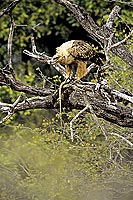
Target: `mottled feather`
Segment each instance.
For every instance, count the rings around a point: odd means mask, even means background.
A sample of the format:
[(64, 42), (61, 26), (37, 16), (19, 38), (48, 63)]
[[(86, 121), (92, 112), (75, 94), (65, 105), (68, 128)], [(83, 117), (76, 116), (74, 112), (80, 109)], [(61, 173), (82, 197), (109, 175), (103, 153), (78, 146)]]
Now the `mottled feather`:
[(61, 45), (61, 46), (56, 48), (56, 53), (53, 57), (53, 62), (58, 62), (66, 67), (66, 72), (69, 77), (71, 77), (72, 73), (72, 65), (76, 66), (76, 79), (79, 80), (84, 76), (85, 76), (86, 72), (87, 61), (94, 57), (96, 53), (91, 46), (87, 43), (81, 40), (72, 40), (67, 42), (66, 42)]

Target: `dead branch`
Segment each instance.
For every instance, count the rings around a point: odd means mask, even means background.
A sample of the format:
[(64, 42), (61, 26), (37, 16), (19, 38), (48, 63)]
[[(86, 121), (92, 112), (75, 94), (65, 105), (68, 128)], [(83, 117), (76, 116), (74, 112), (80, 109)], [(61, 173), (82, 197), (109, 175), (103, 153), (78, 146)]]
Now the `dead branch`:
[(72, 143), (74, 140), (74, 135), (73, 124), (76, 119), (83, 113), (88, 109), (88, 104), (74, 116), (70, 122), (70, 126), (71, 138)]
[[(29, 56), (36, 59), (41, 62), (51, 64), (51, 61), (52, 57), (48, 56), (47, 56), (45, 52), (42, 53), (38, 52), (36, 47), (34, 37), (31, 37), (32, 51), (33, 52), (27, 51), (29, 50), (25, 50), (22, 52)], [(65, 68), (58, 63), (56, 64), (51, 65), (63, 76), (65, 77), (63, 78), (67, 78), (67, 76)]]
[(106, 23), (106, 27), (112, 31), (113, 31), (114, 25), (114, 20), (115, 18), (118, 14), (121, 9), (120, 7), (116, 5), (112, 10), (111, 13), (110, 13)]
[(0, 69), (0, 85), (2, 86), (6, 85), (4, 86), (8, 86), (12, 89), (16, 91), (23, 92), (27, 94), (35, 95), (46, 96), (50, 94), (52, 94), (50, 93), (54, 91), (53, 90), (48, 88), (42, 88), (30, 86), (27, 85), (18, 80), (16, 80), (16, 78), (10, 76), (5, 72), (3, 71), (5, 70)]
[(0, 17), (4, 16), (3, 15), (11, 13), (11, 11), (15, 8), (18, 3), (20, 3), (21, 0), (14, 0), (7, 8), (3, 9), (0, 13)]
[(123, 43), (125, 43), (128, 39), (129, 38), (132, 36), (133, 32), (133, 30), (132, 30), (127, 37), (126, 37), (122, 40), (112, 45), (111, 45), (110, 49), (118, 46), (122, 44)]
[(11, 73), (15, 79), (15, 72), (12, 65), (12, 47), (13, 39), (14, 29), (15, 25), (12, 13), (10, 14), (11, 24), (8, 40), (8, 68)]
[(2, 112), (7, 113), (7, 115), (0, 121), (0, 125), (1, 124), (8, 120), (14, 113), (14, 109), (17, 105), (21, 99), (22, 95), (23, 94), (21, 94), (12, 105), (11, 107), (9, 104), (9, 107), (7, 103), (6, 107), (2, 107)]
[[(125, 96), (126, 100), (131, 101), (133, 96), (125, 95), (125, 94), (115, 90), (115, 91), (108, 87), (109, 86), (100, 85), (98, 90), (95, 88), (97, 88), (97, 84), (95, 83), (87, 82), (87, 84), (81, 82), (80, 84), (78, 83), (76, 84), (71, 82), (63, 86), (62, 91), (62, 107), (68, 108), (68, 110), (77, 109), (81, 110), (85, 108), (86, 103), (84, 97), (84, 92), (86, 95), (86, 99), (89, 99), (90, 104), (96, 116), (99, 117), (123, 127), (129, 127), (133, 128), (133, 111), (132, 107), (127, 107), (123, 104), (124, 105), (120, 105), (119, 102), (123, 100), (122, 97)], [(59, 101), (58, 96), (59, 92), (58, 90), (54, 92), (50, 91), (50, 88), (48, 91), (45, 89), (41, 91), (39, 88), (28, 88), (24, 86), (25, 90), (23, 88), (23, 84), (20, 89), (20, 91), (24, 91), (25, 93), (29, 93), (29, 90), (30, 91), (35, 94), (39, 96), (36, 97), (28, 98), (27, 99), (23, 101), (18, 103), (14, 108), (14, 113), (18, 112), (23, 110), (44, 108), (47, 109), (59, 109)], [(1, 103), (1, 108), (6, 106)], [(89, 107), (86, 111), (86, 112), (90, 112), (90, 111)], [(118, 103), (117, 101), (118, 97), (120, 98)], [(11, 108), (11, 104), (9, 104), (9, 108)], [(43, 97), (39, 97), (40, 94)], [(8, 107), (7, 103), (6, 107)]]
[(107, 134), (112, 135), (117, 137), (121, 139), (131, 146), (132, 147), (133, 147), (133, 143), (131, 142), (125, 137), (116, 133), (114, 133), (112, 132)]

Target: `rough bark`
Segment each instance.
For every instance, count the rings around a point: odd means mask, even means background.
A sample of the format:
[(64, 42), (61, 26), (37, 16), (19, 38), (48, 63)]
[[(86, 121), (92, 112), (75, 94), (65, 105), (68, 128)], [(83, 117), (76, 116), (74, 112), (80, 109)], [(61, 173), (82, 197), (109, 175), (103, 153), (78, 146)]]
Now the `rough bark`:
[[(80, 110), (84, 108), (88, 101), (93, 109), (97, 117), (99, 117), (123, 127), (133, 127), (133, 111), (132, 107), (126, 107), (123, 102), (123, 106), (118, 103), (125, 100), (125, 104), (129, 103), (133, 103), (133, 95), (129, 94), (128, 95), (123, 92), (117, 91), (110, 88), (106, 85), (98, 84), (98, 89), (97, 89), (97, 84), (89, 82), (88, 81), (86, 86), (84, 83), (75, 83), (70, 82), (70, 83), (64, 85), (62, 89), (61, 101), (62, 107), (64, 107), (68, 110), (78, 109)], [(37, 88), (26, 85), (6, 75), (6, 81), (2, 81), (2, 85), (8, 85), (14, 90), (23, 92), (29, 95), (35, 95), (35, 97), (28, 98), (24, 100), (17, 103), (14, 107), (9, 104), (0, 103), (0, 107), (5, 111), (3, 112), (10, 111), (13, 113), (30, 109), (38, 109), (42, 108), (49, 109), (59, 109), (59, 90), (55, 90), (44, 88)], [(92, 113), (89, 109), (85, 111)], [(3, 109), (6, 107), (7, 110)]]

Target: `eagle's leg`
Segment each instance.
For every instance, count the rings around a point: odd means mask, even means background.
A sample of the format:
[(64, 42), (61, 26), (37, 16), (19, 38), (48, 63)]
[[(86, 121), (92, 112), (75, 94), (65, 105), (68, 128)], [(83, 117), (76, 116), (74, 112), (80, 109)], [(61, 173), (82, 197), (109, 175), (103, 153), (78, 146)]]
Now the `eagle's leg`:
[(77, 64), (76, 78), (76, 80), (80, 80), (83, 76), (84, 77), (87, 71), (86, 67), (87, 63), (82, 61), (78, 61)]
[(69, 78), (71, 78), (72, 72), (71, 67), (69, 65), (65, 65), (66, 70), (66, 74), (67, 74)]

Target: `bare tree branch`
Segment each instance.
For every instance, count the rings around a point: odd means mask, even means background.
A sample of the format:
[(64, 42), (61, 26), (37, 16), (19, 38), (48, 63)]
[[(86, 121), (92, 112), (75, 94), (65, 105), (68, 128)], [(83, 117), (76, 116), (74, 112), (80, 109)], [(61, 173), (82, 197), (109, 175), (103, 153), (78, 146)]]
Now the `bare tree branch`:
[(3, 85), (1, 86), (5, 85), (10, 87), (11, 89), (22, 92), (29, 94), (35, 95), (46, 96), (50, 94), (52, 94), (50, 93), (54, 90), (47, 88), (42, 88), (29, 86), (23, 83), (18, 80), (16, 80), (16, 78), (11, 77), (2, 70), (0, 68), (0, 85)]
[(15, 8), (18, 3), (20, 3), (21, 0), (14, 0), (7, 8), (3, 9), (4, 10), (0, 12), (0, 17), (4, 16), (3, 15), (11, 13), (11, 11)]
[(0, 121), (0, 125), (1, 124), (8, 120), (14, 113), (14, 109), (17, 105), (21, 99), (22, 95), (23, 94), (21, 94), (12, 105), (11, 108), (9, 105), (9, 108), (6, 104), (6, 107), (2, 107), (2, 111), (5, 112), (7, 112), (7, 115)]
[(132, 30), (127, 37), (126, 37), (122, 40), (110, 46), (112, 47), (109, 48), (113, 48), (118, 46), (125, 42), (132, 36), (133, 32), (133, 30)]
[(106, 23), (106, 27), (112, 31), (113, 31), (114, 25), (113, 27), (115, 18), (117, 16), (121, 8), (120, 7), (116, 5), (112, 10), (108, 18)]
[(89, 108), (88, 105), (88, 104), (74, 116), (70, 122), (70, 127), (71, 139), (72, 143), (74, 141), (74, 137), (73, 124), (76, 119), (84, 112)]
[(128, 140), (128, 139), (123, 136), (116, 133), (111, 132), (113, 133), (109, 133), (107, 134), (112, 135), (117, 137), (121, 139), (127, 143), (132, 147), (133, 147), (133, 143)]
[(15, 25), (12, 13), (10, 14), (11, 24), (8, 40), (8, 64), (9, 68), (8, 66), (10, 72), (11, 72), (14, 78), (15, 78), (15, 72), (12, 65), (12, 47), (13, 39), (14, 29)]
[[(29, 50), (24, 50), (23, 53), (25, 53), (25, 54), (38, 60), (41, 62), (51, 64), (51, 61), (52, 57), (48, 56), (47, 56), (45, 52), (42, 53), (38, 52), (35, 44), (34, 37), (31, 37), (32, 51), (32, 52), (27, 51)], [(65, 68), (58, 63), (53, 65), (52, 66), (61, 74), (63, 74), (61, 75), (65, 77), (63, 78), (67, 78), (67, 76)]]
[[(117, 95), (115, 89), (115, 94), (112, 89), (107, 86), (108, 85), (104, 86), (100, 85), (99, 90), (96, 90), (97, 84), (95, 83), (87, 82), (87, 84), (81, 82), (80, 84), (70, 83), (66, 84), (62, 89), (62, 107), (64, 107), (69, 110), (75, 109), (79, 109), (81, 110), (85, 108), (86, 103), (84, 99), (83, 94), (84, 93), (86, 94), (86, 98), (89, 99), (90, 104), (96, 116), (102, 118), (106, 120), (124, 127), (129, 127), (133, 128), (133, 111), (132, 107), (128, 107), (120, 105), (117, 102), (118, 96), (120, 97), (119, 101), (121, 101), (122, 93), (118, 92), (117, 91)], [(59, 109), (59, 103), (58, 96), (59, 92), (58, 90), (54, 92), (45, 89), (41, 91), (41, 89), (33, 88), (23, 89), (23, 85), (21, 86), (20, 84), (20, 91), (24, 91), (24, 92), (29, 94), (29, 92), (30, 92), (35, 94), (39, 96), (30, 98), (18, 103), (14, 108), (14, 113), (24, 110), (41, 108), (50, 109)], [(89, 107), (86, 111), (86, 112), (90, 112), (90, 111)], [(127, 96), (129, 95), (126, 95), (126, 99), (130, 100), (130, 96), (128, 99)], [(11, 104), (9, 104), (9, 108), (10, 109), (11, 108)], [(4, 105), (0, 107), (2, 109), (5, 105)], [(39, 97), (40, 94), (43, 97)], [(8, 107), (7, 103), (5, 107)], [(101, 91), (102, 88), (102, 93)]]

